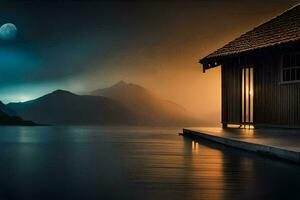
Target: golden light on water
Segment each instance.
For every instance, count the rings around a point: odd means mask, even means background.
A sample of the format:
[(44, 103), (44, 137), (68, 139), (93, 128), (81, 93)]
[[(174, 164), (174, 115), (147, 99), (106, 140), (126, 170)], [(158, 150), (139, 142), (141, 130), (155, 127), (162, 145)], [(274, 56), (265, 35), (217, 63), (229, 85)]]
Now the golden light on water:
[[(198, 188), (215, 188), (212, 190), (206, 190), (206, 198), (208, 199), (215, 200), (222, 199), (224, 192), (224, 169), (223, 167), (224, 165), (223, 160), (224, 162), (223, 153), (220, 151), (215, 149), (209, 148), (200, 143), (196, 141), (192, 140), (191, 142), (192, 154), (191, 166), (193, 174), (191, 174), (191, 179), (198, 182)], [(195, 192), (194, 197), (201, 197), (201, 194)]]
[(197, 153), (199, 148), (199, 144), (197, 142), (193, 141), (192, 142), (192, 151), (196, 153)]

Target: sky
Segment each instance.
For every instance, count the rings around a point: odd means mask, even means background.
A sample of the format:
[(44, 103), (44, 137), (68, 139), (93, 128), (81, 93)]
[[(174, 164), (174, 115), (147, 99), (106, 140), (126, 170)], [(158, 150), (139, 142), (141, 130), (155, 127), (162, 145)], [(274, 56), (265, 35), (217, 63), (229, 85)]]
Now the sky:
[(285, 10), (299, 2), (295, 0), (218, 0), (184, 1), (69, 1), (56, 0), (48, 1), (6, 1), (0, 0), (0, 24), (9, 23), (15, 24), (18, 30), (16, 38), (12, 40), (0, 40), (0, 100), (6, 103), (30, 100), (57, 89), (64, 89), (80, 94), (100, 88), (109, 86), (121, 80), (139, 84), (151, 90), (159, 96), (173, 101), (183, 106), (193, 114), (213, 122), (220, 122), (221, 96), (221, 89), (220, 68), (211, 69), (204, 74), (198, 60), (245, 32), (281, 13)]

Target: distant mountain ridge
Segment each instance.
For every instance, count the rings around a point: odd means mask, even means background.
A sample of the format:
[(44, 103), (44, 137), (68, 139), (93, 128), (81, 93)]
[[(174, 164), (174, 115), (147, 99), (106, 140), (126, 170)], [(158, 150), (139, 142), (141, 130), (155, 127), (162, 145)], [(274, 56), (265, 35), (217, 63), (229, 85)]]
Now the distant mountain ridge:
[[(21, 118), (15, 115), (15, 112), (8, 108), (0, 101), (0, 125), (35, 125), (35, 123), (31, 121), (25, 121)], [(10, 113), (12, 115), (10, 115), (6, 113)]]
[(0, 102), (0, 111), (1, 111), (6, 114), (10, 116), (17, 116), (17, 113), (13, 110), (9, 108), (1, 101)]
[(188, 125), (195, 122), (193, 118), (189, 116), (184, 108), (173, 102), (159, 98), (150, 91), (139, 85), (121, 81), (110, 87), (93, 91), (86, 95), (79, 95), (63, 90), (57, 90), (33, 100), (25, 102), (13, 103), (7, 104), (8, 109), (16, 111), (16, 114), (27, 120), (31, 120), (37, 123), (43, 124), (64, 125), (150, 125), (161, 125), (165, 126)]
[(134, 121), (133, 117), (129, 111), (117, 102), (111, 99), (104, 97), (99, 97), (84, 95), (77, 95), (68, 91), (61, 90), (57, 90), (39, 98), (29, 101), (21, 103), (9, 103), (7, 106), (17, 112), (21, 116), (26, 119), (29, 119), (39, 123), (56, 124), (64, 124), (69, 125), (73, 124), (88, 125), (96, 124), (102, 125), (129, 124)]
[(139, 85), (131, 83), (127, 83), (123, 81), (121, 81), (110, 87), (96, 90), (90, 92), (90, 95), (101, 96), (117, 100), (125, 106), (129, 110), (137, 115), (143, 124), (159, 124), (164, 125), (187, 124), (194, 123), (197, 121), (188, 115), (186, 109), (179, 105), (171, 101), (162, 99), (158, 97), (150, 91), (143, 87)]

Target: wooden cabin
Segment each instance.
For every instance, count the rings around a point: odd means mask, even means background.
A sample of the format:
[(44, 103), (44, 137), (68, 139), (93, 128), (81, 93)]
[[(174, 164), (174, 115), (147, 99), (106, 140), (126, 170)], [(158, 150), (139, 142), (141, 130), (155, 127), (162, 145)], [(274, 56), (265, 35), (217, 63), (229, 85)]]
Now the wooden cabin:
[(244, 34), (199, 61), (203, 66), (203, 71), (216, 67), (221, 67), (222, 87), (222, 122), (224, 128), (230, 124), (243, 125), (253, 125), (256, 127), (277, 127), (300, 128), (300, 5), (297, 5), (282, 14)]

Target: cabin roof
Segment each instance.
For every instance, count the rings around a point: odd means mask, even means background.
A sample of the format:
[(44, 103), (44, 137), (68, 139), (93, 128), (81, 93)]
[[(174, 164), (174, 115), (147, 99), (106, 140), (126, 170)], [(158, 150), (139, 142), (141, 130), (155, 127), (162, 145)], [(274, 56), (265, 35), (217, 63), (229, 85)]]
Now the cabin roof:
[(284, 12), (278, 16), (249, 31), (237, 38), (227, 44), (221, 48), (210, 54), (204, 58), (199, 61), (203, 64), (205, 68), (209, 68), (217, 66), (216, 59), (222, 57), (241, 53), (258, 49), (283, 44), (300, 40), (300, 4), (297, 5)]

